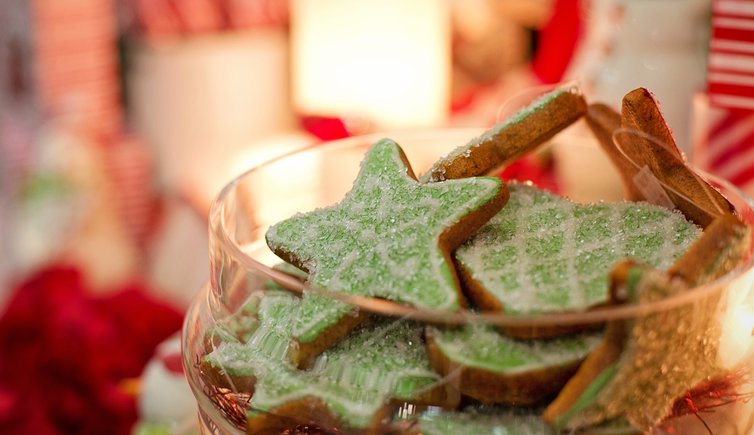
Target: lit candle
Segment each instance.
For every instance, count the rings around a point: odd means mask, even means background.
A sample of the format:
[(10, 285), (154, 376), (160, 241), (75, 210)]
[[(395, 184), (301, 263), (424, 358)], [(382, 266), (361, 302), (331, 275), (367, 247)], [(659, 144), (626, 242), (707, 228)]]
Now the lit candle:
[(304, 114), (344, 117), (361, 117), (375, 124), (376, 128), (397, 128), (440, 125), (446, 120), (449, 108), (450, 82), (450, 22), (448, 2), (441, 0), (372, 0), (364, 1), (342, 0), (293, 0), (291, 12), (291, 48), (293, 52), (292, 86), (294, 103), (297, 109)]

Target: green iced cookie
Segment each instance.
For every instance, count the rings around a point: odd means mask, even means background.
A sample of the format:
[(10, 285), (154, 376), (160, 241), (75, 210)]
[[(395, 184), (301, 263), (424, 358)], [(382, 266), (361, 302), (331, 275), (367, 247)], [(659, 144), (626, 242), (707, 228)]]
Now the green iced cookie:
[(545, 94), (511, 116), (495, 124), (492, 128), (481, 135), (470, 140), (466, 145), (458, 147), (437, 161), (420, 180), (427, 182), (433, 182), (463, 178), (491, 173), (498, 167), (511, 163), (521, 156), (531, 151), (580, 118), (586, 111), (587, 106), (583, 96), (577, 87), (569, 86), (556, 89)]
[(601, 342), (601, 333), (575, 334), (561, 338), (544, 340), (518, 340), (502, 335), (489, 325), (471, 325), (461, 328), (442, 330), (432, 327), (427, 330), (428, 351), (433, 367), (444, 376), (460, 376), (459, 388), (462, 393), (483, 403), (498, 404), (532, 405), (540, 403), (557, 393), (577, 369), (582, 360)]
[[(576, 430), (619, 418), (644, 431), (648, 431), (671, 413), (678, 400), (682, 401), (685, 393), (719, 375), (722, 369), (718, 356), (720, 343), (720, 324), (719, 313), (720, 293), (715, 293), (659, 312), (607, 323), (605, 340), (585, 361), (554, 401), (548, 406), (543, 415), (544, 419), (560, 429)], [(648, 266), (628, 261), (620, 263), (611, 272), (613, 293), (633, 304), (647, 304), (692, 292), (730, 272), (746, 257), (751, 241), (751, 229), (733, 215), (722, 215), (715, 218), (685, 255), (666, 272), (659, 271)]]
[(572, 203), (566, 199), (525, 184), (510, 183), (510, 198), (504, 209), (494, 217), (455, 252), (461, 276), (472, 298), (482, 309), (517, 314), (584, 310), (608, 301), (608, 271), (619, 259), (632, 258), (662, 269), (669, 267), (702, 232), (679, 213), (645, 203), (620, 202), (584, 205)]
[(306, 415), (306, 407), (315, 402), (338, 423), (350, 428), (366, 428), (372, 424), (389, 399), (421, 402), (427, 397), (440, 377), (430, 367), (422, 337), (422, 327), (406, 321), (375, 321), (356, 330), (347, 338), (318, 357), (310, 370), (300, 370), (291, 365), (286, 358), (290, 336), (290, 324), (299, 314), (301, 299), (294, 295), (283, 292), (269, 291), (258, 303), (258, 326), (246, 342), (235, 340), (223, 342), (204, 358), (208, 364), (228, 376), (238, 379), (254, 378), (249, 418), (251, 427), (275, 415), (279, 409), (293, 419), (299, 410), (302, 417)]
[[(347, 294), (383, 298), (422, 308), (458, 310), (464, 303), (455, 279), (454, 267), (449, 258), (450, 252), (499, 210), (506, 199), (507, 192), (499, 178), (482, 177), (427, 184), (417, 183), (399, 145), (388, 139), (383, 139), (372, 146), (367, 153), (353, 187), (341, 202), (335, 205), (296, 215), (271, 227), (266, 235), (267, 245), (280, 257), (308, 272), (313, 287)], [(314, 350), (313, 355), (335, 343), (359, 322), (348, 319), (351, 307), (320, 295), (306, 294), (299, 315), (292, 324), (294, 338), (300, 349), (310, 345)], [(353, 325), (342, 327), (344, 320), (350, 320)], [(301, 365), (301, 358), (294, 358), (297, 364)]]

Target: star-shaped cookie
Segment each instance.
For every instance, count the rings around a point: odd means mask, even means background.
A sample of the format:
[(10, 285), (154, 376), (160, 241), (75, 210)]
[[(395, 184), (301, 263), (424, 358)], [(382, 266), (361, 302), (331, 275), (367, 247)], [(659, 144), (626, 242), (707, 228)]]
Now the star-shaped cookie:
[[(388, 299), (421, 308), (456, 310), (465, 305), (450, 255), (452, 251), (502, 208), (509, 194), (500, 179), (492, 177), (479, 177), (424, 184), (417, 181), (400, 147), (393, 140), (383, 139), (374, 144), (368, 151), (352, 189), (340, 203), (303, 214), (298, 214), (271, 227), (266, 234), (267, 244), (278, 256), (308, 272), (310, 284), (315, 288), (348, 294)], [(364, 318), (347, 305), (316, 293), (306, 293), (299, 314), (292, 327), (295, 344), (292, 359), (299, 367), (306, 366), (311, 359), (339, 340)]]
[(290, 323), (297, 317), (301, 303), (300, 298), (281, 289), (265, 291), (264, 295), (250, 302), (244, 310), (247, 323), (254, 318), (255, 327), (244, 341), (234, 337), (225, 337), (204, 360), (205, 371), (236, 391), (251, 392), (248, 417), (249, 433), (282, 433), (291, 426), (311, 424), (326, 429), (343, 426), (355, 429), (370, 427), (384, 415), (388, 401), (393, 399), (414, 404), (453, 406), (456, 402), (449, 401), (439, 375), (432, 370), (422, 340), (422, 326), (408, 321), (395, 321), (391, 319), (378, 319), (363, 326), (323, 354), (310, 370), (298, 370), (285, 360), (286, 346), (290, 338)]

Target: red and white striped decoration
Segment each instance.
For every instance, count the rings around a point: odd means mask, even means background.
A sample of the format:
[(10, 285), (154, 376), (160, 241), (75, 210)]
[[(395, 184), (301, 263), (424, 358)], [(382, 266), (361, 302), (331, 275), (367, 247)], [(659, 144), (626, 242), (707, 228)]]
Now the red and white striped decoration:
[(117, 211), (125, 230), (137, 246), (142, 249), (145, 247), (152, 228), (157, 196), (153, 183), (152, 152), (142, 141), (135, 137), (122, 137), (112, 143), (104, 149), (106, 169), (113, 189), (116, 194), (114, 200)]
[(64, 115), (72, 112), (82, 117), (93, 134), (109, 136), (122, 130), (118, 62), (116, 49), (117, 21), (115, 0), (34, 0), (30, 2), (31, 16), (31, 27), (36, 75), (36, 88), (44, 110), (55, 115)]
[(752, 194), (754, 190), (754, 0), (714, 0), (713, 5), (712, 27), (708, 63), (708, 94), (709, 102), (708, 125), (708, 139), (696, 157), (700, 157), (700, 163), (709, 171), (728, 180)]
[(289, 16), (289, 0), (129, 0), (136, 23), (141, 32), (149, 38), (156, 38), (174, 36), (188, 36), (206, 33), (239, 30), (247, 30), (266, 27), (282, 27), (287, 25)]

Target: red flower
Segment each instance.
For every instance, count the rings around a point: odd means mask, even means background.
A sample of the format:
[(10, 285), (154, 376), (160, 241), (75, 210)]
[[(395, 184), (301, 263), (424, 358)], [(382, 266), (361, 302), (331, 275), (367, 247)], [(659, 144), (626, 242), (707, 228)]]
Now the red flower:
[(89, 295), (80, 273), (72, 268), (52, 267), (38, 273), (17, 288), (0, 320), (0, 433), (58, 434), (62, 433), (95, 434), (105, 433), (128, 434), (137, 417), (135, 398), (121, 386), (124, 380), (138, 377), (159, 343), (181, 327), (182, 316), (172, 308), (149, 297), (144, 289), (136, 285), (125, 286), (109, 296), (97, 297)]

